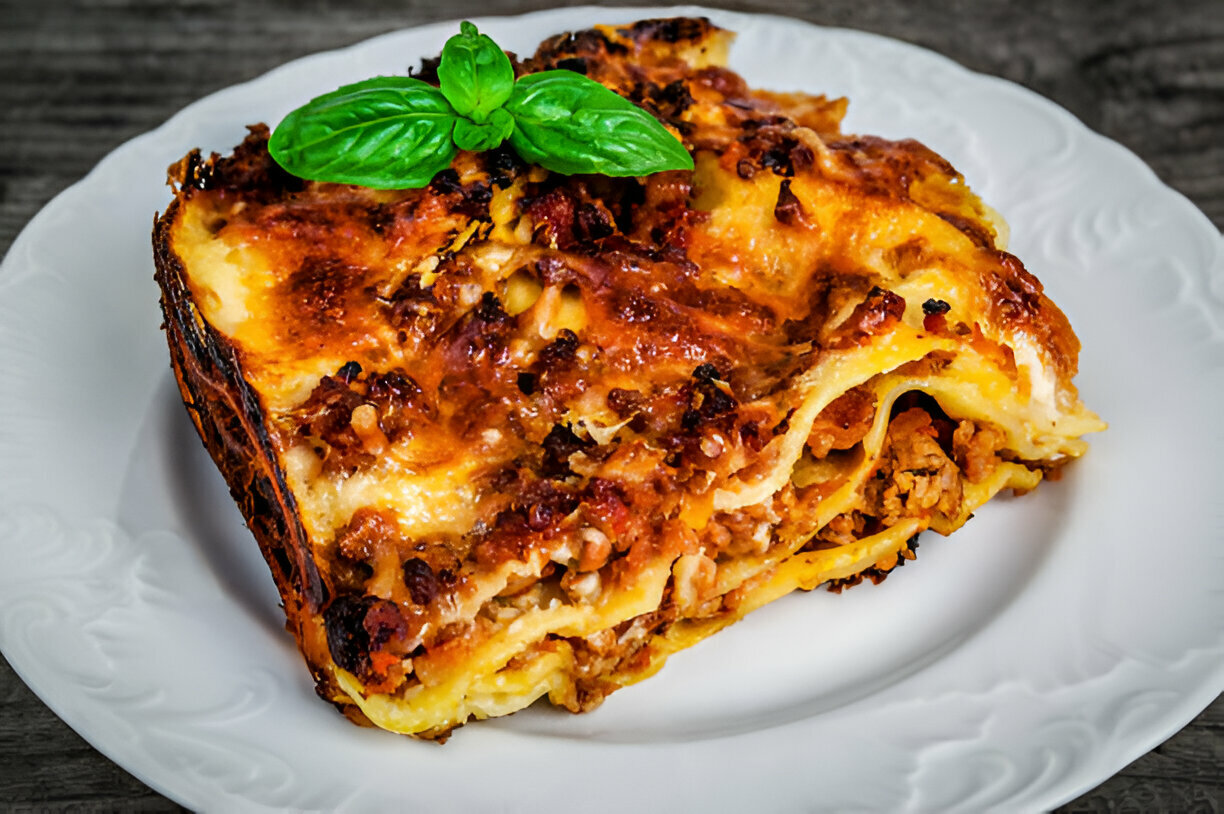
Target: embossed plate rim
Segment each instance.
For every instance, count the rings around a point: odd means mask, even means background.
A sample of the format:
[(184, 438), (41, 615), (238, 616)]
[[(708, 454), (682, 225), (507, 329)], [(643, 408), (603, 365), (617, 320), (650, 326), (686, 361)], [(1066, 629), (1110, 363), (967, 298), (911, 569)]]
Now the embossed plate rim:
[[(353, 765), (361, 758), (386, 768), (398, 759), (406, 776), (443, 775), (458, 765), (503, 771), (484, 776), (509, 797), (465, 788), (469, 802), (525, 809), (559, 802), (559, 778), (516, 787), (535, 761), (573, 754), (599, 765), (570, 767), (567, 783), (603, 788), (617, 771), (633, 770), (642, 783), (617, 785), (595, 808), (702, 801), (727, 808), (754, 798), (757, 783), (771, 783), (777, 805), (911, 809), (1049, 808), (1092, 786), (1185, 724), (1224, 687), (1224, 633), (1196, 629), (1187, 617), (1170, 620), (1186, 647), (1132, 652), (1106, 635), (1083, 638), (1083, 652), (1057, 652), (1061, 625), (1031, 617), (1035, 601), (1081, 613), (1065, 617), (1109, 634), (1110, 618), (1055, 589), (1089, 546), (1053, 546), (1025, 593), (931, 664), (876, 694), (789, 724), (690, 745), (681, 760), (665, 744), (626, 746), (573, 739), (544, 746), (515, 729), (515, 719), (467, 728), (444, 750), (355, 729), (312, 698), (285, 727), (284, 743), (343, 743), (333, 774), (303, 771), (261, 745), (249, 731), (284, 695), (297, 699), (308, 681), (290, 644), (250, 625), (232, 631), (237, 645), (271, 648), (269, 670), (231, 678), (222, 688), (196, 687), (192, 710), (170, 708), (176, 687), (158, 688), (156, 660), (127, 650), (131, 629), (151, 607), (172, 616), (173, 638), (198, 623), (157, 576), (196, 573), (203, 565), (173, 522), (142, 530), (107, 502), (125, 503), (123, 488), (100, 483), (92, 494), (51, 501), (52, 481), (34, 489), (12, 470), (0, 477), (0, 643), (13, 666), (58, 714), (104, 752), (155, 788), (197, 809), (312, 807), (355, 810), (402, 801), (394, 787), (345, 786), (344, 770), (377, 784)], [(1008, 82), (972, 73), (924, 49), (860, 32), (821, 28), (786, 18), (686, 8), (573, 8), (477, 21), (510, 47), (526, 47), (549, 33), (604, 20), (702, 12), (753, 40), (838, 49), (846, 79), (832, 71), (804, 84), (837, 93), (850, 89), (850, 127), (894, 112), (943, 153), (943, 134), (962, 152), (953, 160), (989, 201), (1010, 193), (974, 168), (984, 158), (1007, 162), (946, 114), (968, 93), (978, 105), (1003, 100), (998, 117), (1034, 115), (1055, 129), (1044, 160), (1057, 164), (1063, 180), (1111, 169), (1138, 203), (1126, 212), (1069, 185), (1094, 218), (1074, 222), (1065, 245), (1033, 245), (1019, 255), (1057, 261), (1061, 255), (1123, 263), (1125, 279), (1156, 299), (1152, 320), (1170, 335), (1184, 326), (1198, 345), (1191, 361), (1219, 365), (1221, 341), (1221, 240), (1207, 219), (1124, 148), (1091, 133), (1061, 108)], [(75, 392), (32, 369), (39, 350), (18, 327), (40, 336), (23, 311), (48, 307), (39, 299), (98, 284), (80, 269), (56, 267), (74, 248), (52, 246), (61, 220), (90, 213), (96, 232), (86, 235), (97, 256), (145, 242), (145, 220), (130, 237), (102, 234), (110, 216), (97, 201), (127, 193), (162, 207), (161, 169), (194, 144), (224, 150), (237, 140), (234, 117), (258, 103), (271, 120), (295, 94), (274, 92), (373, 65), (404, 40), (419, 44), (403, 53), (400, 67), (440, 43), (456, 24), (449, 21), (391, 34), (294, 62), (193, 104), (157, 130), (126, 143), (45, 208), (16, 240), (0, 271), (0, 359), (21, 363), (0, 392), (0, 413), (28, 432), (0, 428), (0, 451), (45, 476), (37, 455), (53, 429), (21, 405), (20, 384), (39, 384), (54, 399), (47, 412), (57, 416)], [(148, 437), (141, 420), (156, 413), (168, 375), (151, 299), (135, 311), (141, 325), (120, 339), (149, 335), (156, 355), (136, 347), (129, 399), (104, 399), (101, 417), (80, 409), (67, 415), (94, 426), (98, 448), (121, 460)], [(1088, 401), (1117, 423), (1068, 479), (1079, 493), (1132, 438), (1119, 432), (1131, 417), (1121, 405), (1095, 404), (1091, 396), (1112, 386), (1092, 345), (1085, 352), (1096, 364), (1080, 378)], [(1146, 235), (1170, 230), (1194, 245), (1166, 248), (1181, 287), (1169, 303), (1163, 265), (1151, 268), (1138, 243), (1119, 259), (1106, 240), (1112, 227)], [(1049, 190), (1038, 185), (1011, 219), (1022, 243), (1027, 222), (1061, 235), (1042, 207)], [(1029, 646), (1015, 638), (1035, 625), (1050, 636), (1050, 665), (1006, 664)], [(233, 621), (233, 602), (210, 585), (183, 587), (219, 619)], [(776, 61), (740, 50), (731, 59), (757, 86), (785, 87), (753, 78)], [(853, 92), (856, 83), (880, 84), (879, 73), (914, 94), (866, 98)], [(1076, 284), (1037, 271), (1060, 303), (1083, 307)], [(79, 343), (114, 327), (96, 315), (69, 339)], [(1134, 568), (1103, 565), (1121, 593), (1133, 587)], [(1063, 537), (1097, 529), (1077, 507)], [(149, 674), (103, 676), (99, 667), (142, 664)], [(97, 620), (74, 617), (74, 601), (105, 608)], [(418, 784), (412, 802), (447, 800), (437, 789)], [(822, 765), (793, 761), (819, 739)], [(155, 292), (127, 277), (115, 287), (141, 297)], [(1094, 333), (1090, 313), (1070, 314), (1082, 335)], [(1222, 609), (1219, 591), (1201, 599), (1208, 618)], [(1202, 518), (1211, 539), (1220, 543), (1221, 518)], [(1016, 650), (995, 655), (998, 666), (980, 663), (1000, 641)], [(1199, 559), (1203, 572), (1221, 575), (1221, 557)], [(929, 104), (936, 89), (953, 97), (948, 108)], [(54, 651), (81, 645), (81, 665)], [(103, 467), (98, 474), (122, 480), (133, 474)], [(801, 771), (831, 783), (816, 791)], [(1224, 450), (1219, 434), (1204, 439), (1209, 449)], [(1049, 166), (1039, 165), (1033, 178), (1055, 177)], [(933, 569), (918, 569), (922, 579), (939, 580)], [(64, 593), (39, 595), (43, 583)], [(1094, 603), (1114, 600), (1089, 590)]]

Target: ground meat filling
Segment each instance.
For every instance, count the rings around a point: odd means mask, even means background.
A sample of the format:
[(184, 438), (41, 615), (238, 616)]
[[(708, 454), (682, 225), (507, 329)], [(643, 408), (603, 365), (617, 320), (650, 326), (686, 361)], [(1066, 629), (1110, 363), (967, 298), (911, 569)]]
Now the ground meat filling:
[[(475, 552), (500, 562), (507, 555), (486, 549), (546, 542), (554, 561), (520, 585), (512, 583), (485, 609), (483, 622), (505, 622), (552, 599), (582, 603), (593, 601), (610, 573), (604, 567), (629, 553), (625, 549), (662, 510), (660, 493), (648, 483), (617, 482), (578, 474), (607, 457), (569, 427), (556, 424), (542, 443), (539, 462), (517, 473), (524, 482), (520, 503), (504, 510)], [(425, 625), (442, 580), (461, 570), (459, 560), (442, 562), (434, 555), (439, 546), (410, 545), (400, 539), (393, 514), (360, 509), (337, 537), (332, 575), (341, 595), (327, 615), (329, 643), (337, 662), (383, 692), (428, 680), (429, 658), (414, 658), (399, 667), (417, 644), (437, 645), (444, 636)], [(862, 503), (819, 528), (804, 550), (819, 550), (852, 544), (910, 517), (959, 516), (965, 484), (981, 482), (996, 469), (1004, 436), (996, 428), (950, 419), (928, 395), (910, 392), (895, 402), (876, 468), (866, 481)], [(778, 538), (770, 533), (788, 512), (783, 507), (755, 506), (713, 517), (682, 548), (687, 569), (680, 569), (657, 614), (584, 638), (570, 638), (578, 679), (574, 708), (592, 708), (609, 690), (606, 677), (636, 659), (650, 659), (646, 644), (651, 629), (681, 616), (697, 619), (720, 613), (725, 603), (710, 594), (718, 557), (762, 555)], [(325, 379), (304, 406), (305, 428), (338, 457), (361, 452), (364, 442), (353, 426), (353, 413), (368, 404), (392, 434), (400, 429), (395, 415), (421, 409), (419, 391), (408, 378), (366, 377), (354, 364)], [(845, 393), (819, 414), (807, 439), (808, 452), (817, 459), (858, 446), (871, 428), (879, 405), (872, 389), (860, 386)], [(686, 432), (734, 413), (737, 402), (722, 389), (721, 376), (712, 365), (701, 365), (673, 408)], [(914, 555), (914, 540), (852, 579), (830, 581), (826, 587), (839, 591), (867, 579), (877, 582)], [(641, 410), (642, 394), (615, 390), (607, 399), (628, 414)], [(651, 459), (639, 477), (663, 464)]]
[(939, 443), (939, 429), (933, 424), (931, 415), (920, 407), (913, 407), (897, 414), (890, 423), (876, 476), (867, 481), (864, 492), (865, 502), (885, 526), (892, 526), (904, 516), (929, 516), (936, 511), (950, 518), (958, 515), (962, 498), (960, 470)]
[(993, 427), (978, 425), (971, 421), (966, 420), (960, 422), (952, 437), (952, 445), (956, 462), (970, 482), (979, 483), (992, 475), (1000, 460), (998, 453), (1005, 440), (1003, 434)]
[[(1001, 460), (1000, 453), (1005, 440), (1003, 433), (996, 428), (965, 420), (957, 422), (947, 417), (933, 400), (919, 394), (898, 401), (888, 428), (876, 471), (864, 486), (864, 509), (879, 527), (889, 527), (905, 517), (929, 518), (936, 513), (950, 519), (960, 515), (965, 483), (981, 483), (993, 473)], [(836, 521), (829, 524), (840, 532), (848, 523)], [(825, 534), (825, 539), (842, 542)], [(873, 524), (868, 520), (868, 532)]]
[[(881, 531), (908, 517), (918, 517), (929, 523), (934, 514), (955, 519), (962, 510), (965, 483), (981, 483), (993, 473), (1000, 462), (1005, 437), (1000, 430), (968, 420), (956, 421), (948, 417), (931, 397), (912, 392), (897, 400), (875, 471), (865, 483), (862, 507), (834, 517), (802, 548), (806, 551), (823, 550), (851, 544)], [(869, 422), (875, 404), (865, 395), (852, 390), (831, 405), (818, 419), (808, 440), (809, 449), (817, 456), (860, 440), (866, 432), (862, 422)], [(829, 581), (825, 586), (835, 593), (857, 584), (866, 578), (878, 584), (894, 569), (915, 558), (916, 535), (896, 554), (847, 579)]]

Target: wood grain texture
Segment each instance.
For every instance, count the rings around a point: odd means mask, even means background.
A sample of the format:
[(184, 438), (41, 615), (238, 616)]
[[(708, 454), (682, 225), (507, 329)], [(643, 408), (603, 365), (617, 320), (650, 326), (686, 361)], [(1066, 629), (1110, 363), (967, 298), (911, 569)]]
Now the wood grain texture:
[[(22, 227), (53, 195), (77, 180), (114, 147), (160, 123), (196, 98), (257, 75), (296, 57), (353, 43), (378, 33), (441, 19), (528, 11), (560, 4), (506, 0), (453, 0), (440, 5), (423, 0), (331, 2), (320, 0), (172, 0), (77, 0), (41, 3), (0, 0), (0, 252), (6, 251)], [(1126, 0), (1118, 2), (982, 2), (947, 0), (918, 4), (900, 0), (753, 0), (721, 4), (739, 10), (785, 14), (821, 24), (861, 29), (912, 42), (942, 53), (974, 70), (1010, 79), (1053, 99), (1094, 129), (1134, 150), (1170, 185), (1188, 196), (1219, 227), (1224, 226), (1224, 3), (1219, 0)], [(43, 706), (4, 662), (0, 661), (0, 811), (181, 811), (95, 751)], [(1060, 812), (1217, 811), (1224, 809), (1224, 700), (1218, 700), (1181, 732)]]

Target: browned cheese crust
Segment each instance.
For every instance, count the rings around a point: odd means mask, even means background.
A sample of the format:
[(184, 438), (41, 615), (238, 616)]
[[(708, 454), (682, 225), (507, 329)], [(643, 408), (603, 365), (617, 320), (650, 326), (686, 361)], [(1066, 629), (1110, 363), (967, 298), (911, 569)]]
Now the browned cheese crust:
[[(900, 334), (925, 350), (878, 371), (923, 382), (947, 375), (970, 355), (1036, 401), (1039, 384), (1050, 414), (1084, 415), (1072, 386), (1079, 344), (1066, 319), (1019, 260), (1000, 248), (999, 224), (947, 162), (916, 141), (841, 134), (847, 100), (754, 90), (719, 62), (730, 37), (705, 21), (678, 18), (555, 36), (514, 67), (519, 74), (560, 67), (584, 73), (639, 104), (674, 131), (695, 156), (698, 170), (624, 179), (555, 175), (527, 166), (508, 148), (460, 156), (425, 189), (388, 192), (295, 179), (271, 162), (262, 124), (229, 157), (191, 153), (170, 171), (176, 198), (154, 224), (154, 248), (171, 360), (185, 403), (273, 571), (289, 622), (323, 695), (359, 722), (366, 718), (337, 668), (357, 681), (362, 695), (402, 699), (444, 684), (524, 613), (631, 591), (661, 564), (670, 574), (653, 609), (595, 630), (555, 627), (501, 666), (511, 671), (554, 656), (566, 678), (545, 688), (554, 702), (576, 711), (594, 707), (609, 692), (656, 669), (691, 627), (693, 641), (804, 580), (768, 590), (787, 557), (835, 551), (897, 527), (913, 531), (884, 556), (820, 578), (838, 589), (911, 558), (917, 531), (956, 528), (1000, 465), (1021, 465), (987, 490), (1028, 487), (1079, 449), (1033, 439), (921, 390), (886, 399), (879, 376), (854, 379), (801, 428), (804, 472), (747, 502), (735, 499), (780, 465), (791, 471), (787, 441), (815, 385), (804, 377)], [(390, 727), (439, 738), (480, 708)], [(247, 269), (236, 287), (198, 270), (217, 258)], [(866, 469), (831, 519), (819, 507), (857, 474)], [(945, 295), (918, 284), (932, 267), (951, 285)], [(436, 60), (416, 74), (435, 82)], [(306, 496), (304, 481), (330, 484)], [(418, 480), (383, 488), (404, 473)]]

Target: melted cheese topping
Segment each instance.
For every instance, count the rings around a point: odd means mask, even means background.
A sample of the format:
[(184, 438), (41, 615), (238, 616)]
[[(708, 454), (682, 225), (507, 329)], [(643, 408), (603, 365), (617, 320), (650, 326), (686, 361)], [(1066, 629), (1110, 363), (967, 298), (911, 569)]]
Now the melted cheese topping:
[(1014, 257), (1006, 254), (1007, 224), (973, 195), (951, 166), (919, 144), (840, 135), (844, 100), (752, 91), (719, 64), (730, 38), (702, 21), (657, 22), (546, 43), (529, 67), (534, 71), (580, 57), (594, 78), (643, 102), (686, 138), (696, 170), (635, 179), (561, 178), (502, 155), (464, 153), (428, 189), (381, 193), (317, 183), (284, 190), (247, 189), (249, 163), (268, 162), (257, 136), (208, 189), (183, 190), (171, 237), (199, 313), (233, 348), (252, 389), (331, 603), (307, 619), (308, 654), (329, 698), (394, 731), (435, 737), (468, 720), (510, 713), (543, 696), (576, 712), (659, 669), (667, 658), (787, 592), (888, 573), (926, 528), (948, 535), (1001, 489), (1032, 490), (1045, 471), (1085, 452), (1081, 435), (1104, 427), (1079, 401), (1071, 382), (1078, 345), (1065, 319)]

